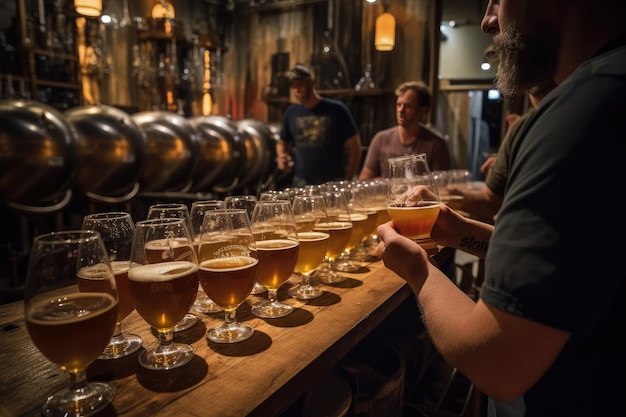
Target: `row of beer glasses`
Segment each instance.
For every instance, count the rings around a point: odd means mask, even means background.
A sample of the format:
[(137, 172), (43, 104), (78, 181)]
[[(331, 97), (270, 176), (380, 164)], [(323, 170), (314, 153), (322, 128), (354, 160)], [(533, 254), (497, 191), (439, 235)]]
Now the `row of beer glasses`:
[[(321, 211), (325, 211), (325, 215), (318, 215), (315, 224), (305, 219), (313, 217), (309, 214), (301, 213), (297, 215), (300, 224), (298, 225), (299, 237), (305, 238), (312, 235), (300, 235), (304, 232), (315, 232), (329, 235), (325, 245), (321, 235), (317, 235), (320, 241), (318, 246), (326, 246), (325, 254), (315, 268), (311, 269), (305, 275), (300, 271), (296, 271), (303, 281), (301, 286), (294, 288), (290, 293), (293, 297), (303, 299), (311, 299), (321, 295), (322, 291), (317, 288), (312, 288), (311, 274), (315, 271), (318, 279), (322, 282), (328, 284), (336, 284), (344, 281), (346, 277), (336, 273), (333, 269), (333, 261), (342, 254), (351, 239), (352, 233), (352, 224), (344, 193), (340, 190), (336, 189), (330, 184), (322, 184), (262, 193), (261, 192), (260, 200), (282, 200), (291, 202), (295, 207), (305, 201), (302, 197), (321, 196), (318, 205)], [(304, 210), (300, 206), (297, 210)]]
[[(264, 318), (282, 317), (291, 313), (293, 307), (278, 300), (277, 290), (295, 272), (302, 276), (302, 282), (290, 291), (291, 296), (302, 299), (318, 298), (323, 292), (311, 284), (310, 277), (318, 268), (323, 282), (332, 283), (345, 279), (332, 271), (332, 262), (343, 253), (352, 237), (354, 217), (348, 208), (346, 192), (335, 185), (327, 185), (287, 191), (272, 198), (230, 198), (228, 206), (219, 200), (193, 202), (190, 212), (175, 205), (151, 207), (150, 218), (133, 224), (128, 213), (99, 213), (85, 217), (82, 230), (55, 233), (35, 237), (31, 254), (25, 296), (25, 315), (29, 332), (36, 345), (49, 359), (71, 373), (71, 389), (60, 395), (51, 396), (44, 406), (44, 414), (55, 414), (60, 407), (62, 413), (87, 415), (99, 411), (111, 401), (114, 391), (105, 383), (86, 384), (85, 369), (97, 358), (119, 358), (136, 352), (143, 344), (140, 337), (123, 333), (121, 321), (134, 310), (158, 333), (158, 345), (139, 354), (139, 364), (148, 369), (164, 370), (176, 368), (189, 362), (194, 354), (192, 346), (173, 342), (173, 333), (192, 307), (205, 312), (225, 310), (225, 323), (207, 331), (207, 339), (220, 343), (234, 343), (249, 338), (253, 332), (250, 326), (237, 323), (236, 310), (252, 292), (256, 283), (269, 293), (266, 301), (253, 305), (251, 313)], [(100, 254), (85, 260), (75, 253), (88, 244), (97, 247)], [(78, 341), (89, 337), (90, 343), (72, 342), (71, 338), (58, 338), (58, 331), (73, 332)], [(351, 192), (351, 203), (358, 214), (360, 189), (355, 187)], [(57, 291), (64, 296), (41, 295), (44, 289)], [(358, 240), (362, 242), (372, 237), (371, 227)], [(59, 289), (77, 283), (78, 276), (78, 285), (71, 292)], [(82, 261), (68, 267), (67, 260)], [(206, 306), (209, 301), (214, 305), (210, 311)]]

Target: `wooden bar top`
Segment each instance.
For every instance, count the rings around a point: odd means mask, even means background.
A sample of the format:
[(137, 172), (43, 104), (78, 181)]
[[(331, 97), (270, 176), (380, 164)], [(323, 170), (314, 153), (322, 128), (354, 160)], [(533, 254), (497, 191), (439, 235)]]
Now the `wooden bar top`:
[[(189, 343), (194, 347), (195, 357), (188, 365), (168, 371), (152, 371), (140, 367), (136, 354), (116, 360), (97, 360), (88, 369), (88, 380), (109, 382), (116, 390), (114, 402), (98, 416), (275, 416), (284, 411), (306, 392), (311, 383), (324, 377), (343, 357), (375, 328), (403, 301), (412, 294), (407, 284), (379, 262), (366, 264), (359, 273), (343, 273), (349, 279), (334, 286), (324, 285), (325, 293), (317, 299), (302, 301), (287, 296), (291, 281), (283, 285), (279, 291), (279, 299), (295, 307), (293, 314), (277, 319), (260, 319), (250, 313), (250, 304), (261, 301), (268, 294), (252, 295), (237, 311), (238, 320), (250, 324), (256, 331), (250, 339), (236, 344), (216, 344), (205, 338), (207, 329), (223, 321), (223, 313), (206, 315), (198, 314), (199, 320), (191, 329), (175, 334), (175, 341)], [(1, 343), (0, 348), (0, 416), (40, 416), (40, 408), (47, 395), (69, 385), (68, 376), (43, 356), (32, 343), (27, 332), (23, 315), (23, 301), (0, 306)], [(135, 312), (122, 322), (124, 332), (138, 334), (143, 338), (144, 347), (158, 342), (147, 323)]]

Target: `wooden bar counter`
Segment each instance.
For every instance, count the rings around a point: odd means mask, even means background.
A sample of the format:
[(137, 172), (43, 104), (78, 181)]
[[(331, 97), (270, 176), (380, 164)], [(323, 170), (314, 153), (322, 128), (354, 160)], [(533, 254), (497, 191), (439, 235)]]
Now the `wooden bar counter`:
[[(334, 286), (324, 285), (325, 292), (321, 297), (304, 302), (287, 296), (287, 289), (292, 285), (289, 281), (279, 290), (279, 299), (290, 303), (295, 309), (289, 316), (277, 319), (260, 319), (250, 313), (250, 303), (260, 302), (267, 294), (253, 295), (238, 310), (238, 320), (250, 324), (256, 331), (250, 339), (236, 344), (216, 344), (205, 338), (205, 330), (223, 321), (223, 313), (202, 315), (193, 328), (175, 334), (175, 340), (192, 344), (196, 357), (186, 366), (168, 371), (153, 371), (144, 369), (138, 364), (137, 353), (117, 360), (97, 360), (88, 369), (88, 380), (109, 382), (117, 391), (113, 403), (98, 415), (107, 416), (277, 416), (305, 394), (310, 384), (323, 378), (346, 355), (406, 299), (412, 295), (408, 285), (379, 261), (365, 265), (359, 273), (343, 273), (349, 279)], [(0, 416), (40, 416), (40, 408), (47, 395), (68, 385), (68, 376), (43, 356), (30, 341), (23, 317), (23, 301), (0, 306), (1, 341), (0, 348)], [(123, 331), (140, 335), (146, 347), (155, 344), (157, 339), (147, 323), (134, 311), (123, 323)]]

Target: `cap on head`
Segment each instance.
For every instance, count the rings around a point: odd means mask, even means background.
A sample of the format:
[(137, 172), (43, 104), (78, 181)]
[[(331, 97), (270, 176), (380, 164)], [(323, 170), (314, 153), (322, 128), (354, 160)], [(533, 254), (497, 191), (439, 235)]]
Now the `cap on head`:
[(310, 80), (314, 79), (314, 75), (312, 69), (302, 64), (297, 64), (286, 73), (287, 77), (289, 81), (306, 80)]

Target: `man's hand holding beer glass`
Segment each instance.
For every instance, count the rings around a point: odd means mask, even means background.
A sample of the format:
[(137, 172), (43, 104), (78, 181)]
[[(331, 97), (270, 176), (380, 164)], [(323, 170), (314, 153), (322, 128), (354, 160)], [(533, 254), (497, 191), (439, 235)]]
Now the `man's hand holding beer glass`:
[(387, 199), (387, 210), (396, 227), (403, 236), (414, 240), (430, 254), (437, 253), (437, 244), (429, 236), (440, 209), (440, 202), (434, 178), (429, 168), (425, 153), (393, 158), (389, 158), (389, 177)]

